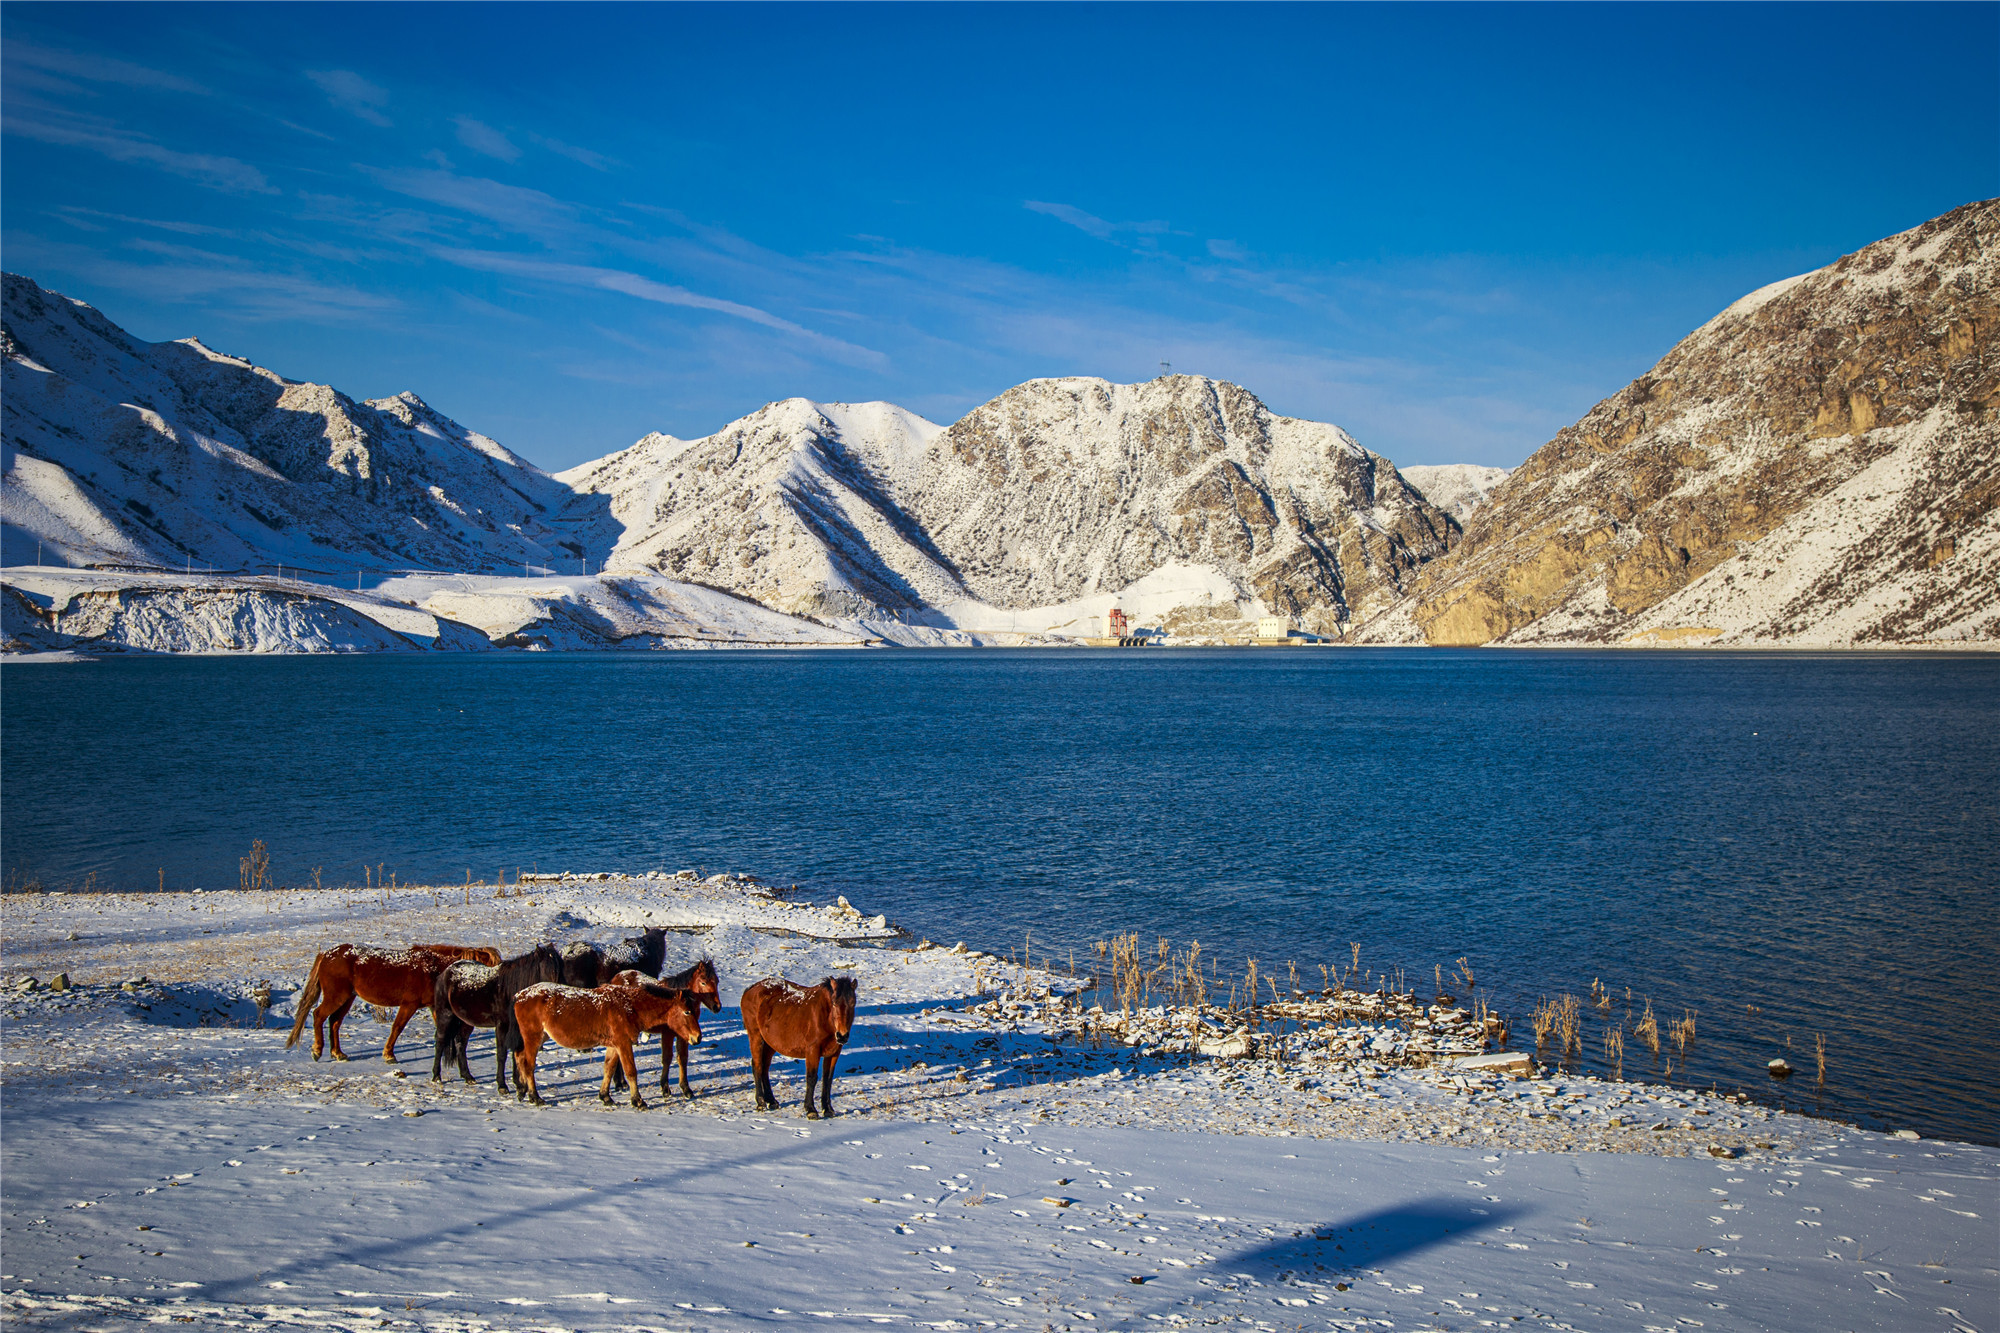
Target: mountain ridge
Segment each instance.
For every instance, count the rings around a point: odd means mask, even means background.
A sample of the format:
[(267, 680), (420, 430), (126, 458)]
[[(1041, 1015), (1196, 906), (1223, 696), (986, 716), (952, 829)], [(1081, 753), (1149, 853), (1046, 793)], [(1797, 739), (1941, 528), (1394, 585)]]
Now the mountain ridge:
[[(682, 589), (707, 588), (862, 639), (943, 643), (1100, 634), (1118, 602), (1188, 642), (1243, 642), (1253, 617), (1273, 613), (1328, 639), (1385, 644), (1990, 644), (2000, 638), (2000, 373), (1991, 335), (2000, 310), (2000, 201), (1981, 201), (1739, 298), (1512, 471), (1449, 464), (1400, 470), (1336, 426), (1277, 415), (1242, 385), (1188, 374), (1123, 385), (1089, 376), (1028, 380), (943, 426), (893, 404), (775, 400), (697, 440), (657, 433), (554, 475), (407, 392), (365, 402), (216, 351), (195, 338), (147, 344), (88, 306), (7, 274), (0, 332), (6, 380), (0, 559), (18, 567), (33, 549), (138, 569), (291, 569), (321, 579), (422, 572), (430, 610), (525, 644), (532, 625), (569, 619), (544, 647), (677, 636), (724, 604)], [(602, 580), (519, 596), (502, 586), (512, 572)], [(762, 620), (764, 639), (811, 639)], [(431, 576), (463, 572), (482, 581), (447, 587)]]
[(1683, 339), (1647, 372), (1556, 435), (1509, 476), (1467, 522), (1463, 542), (1418, 578), (1400, 635), (1438, 645), (1650, 642), (1829, 645), (2000, 639), (2000, 361), (1991, 336), (2000, 318), (2000, 200), (1973, 202), (1816, 269), (1743, 296)]

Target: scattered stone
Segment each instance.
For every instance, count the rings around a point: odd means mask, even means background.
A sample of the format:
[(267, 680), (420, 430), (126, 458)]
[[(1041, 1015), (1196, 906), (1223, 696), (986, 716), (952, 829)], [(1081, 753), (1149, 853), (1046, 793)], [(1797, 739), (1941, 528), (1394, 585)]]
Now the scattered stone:
[(1922, 1137), (1917, 1131), (1905, 1129), (1892, 1132), (1891, 1137), (1905, 1141), (1919, 1141)]
[(1719, 1158), (1732, 1159), (1740, 1155), (1739, 1149), (1726, 1145), (1712, 1143), (1707, 1146), (1707, 1151), (1711, 1156)]
[(1247, 1030), (1240, 1030), (1225, 1037), (1203, 1040), (1197, 1043), (1197, 1050), (1201, 1054), (1217, 1058), (1238, 1059), (1248, 1056), (1253, 1048)]
[(1532, 1058), (1523, 1052), (1499, 1052), (1464, 1057), (1456, 1061), (1454, 1067), (1461, 1071), (1530, 1072), (1533, 1066)]
[(70, 990), (71, 983), (68, 973), (58, 973), (49, 984), (49, 989), (53, 992), (61, 993)]
[(20, 978), (15, 984), (15, 990), (22, 992), (31, 992), (39, 989), (40, 983), (37, 978), (30, 975)]
[(1792, 1066), (1781, 1057), (1768, 1062), (1767, 1069), (1771, 1077), (1778, 1079), (1788, 1078), (1794, 1071)]
[(421, 1109), (411, 1109), (402, 1113), (405, 1118), (415, 1118), (420, 1117), (426, 1113)]

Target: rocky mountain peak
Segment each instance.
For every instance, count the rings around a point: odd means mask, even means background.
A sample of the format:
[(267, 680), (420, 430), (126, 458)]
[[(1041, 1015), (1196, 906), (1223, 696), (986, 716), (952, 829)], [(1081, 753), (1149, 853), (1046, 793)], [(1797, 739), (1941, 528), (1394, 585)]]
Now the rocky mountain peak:
[(1039, 379), (1011, 388), (942, 432), (928, 451), (907, 506), (975, 595), (995, 605), (1017, 607), (1056, 603), (1125, 587), (1166, 564), (1211, 565), (1236, 583), (1245, 597), (1331, 632), (1393, 600), (1410, 571), (1444, 552), (1457, 530), (1451, 520), (1406, 484), (1387, 461), (1365, 450), (1337, 427), (1278, 416), (1242, 386), (1201, 376), (1171, 375), (1133, 385), (1087, 378)]
[[(1585, 641), (1670, 633), (1699, 641), (1959, 637), (1987, 622), (2000, 580), (1966, 576), (1994, 558), (1996, 394), (2000, 373), (1992, 336), (2000, 304), (2000, 200), (1967, 205), (1807, 274), (1769, 285), (1735, 302), (1688, 336), (1653, 367), (1538, 450), (1468, 522), (1463, 543), (1421, 577), (1413, 618), (1430, 643)], [(1815, 572), (1795, 584), (1771, 584), (1774, 554), (1782, 546)]]

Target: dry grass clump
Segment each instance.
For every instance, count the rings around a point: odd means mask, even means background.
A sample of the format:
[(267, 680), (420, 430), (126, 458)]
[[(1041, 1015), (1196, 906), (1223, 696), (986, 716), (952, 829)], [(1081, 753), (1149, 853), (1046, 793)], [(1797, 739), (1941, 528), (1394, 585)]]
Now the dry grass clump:
[(1623, 1033), (1622, 1028), (1610, 1028), (1605, 1031), (1603, 1040), (1606, 1062), (1612, 1066), (1614, 1080), (1622, 1080)]
[(1659, 1026), (1648, 998), (1644, 1003), (1643, 1013), (1634, 1030), (1636, 1035), (1644, 1042), (1652, 1054), (1656, 1057), (1661, 1053)]
[(1692, 1010), (1684, 1010), (1684, 1017), (1670, 1024), (1670, 1034), (1680, 1064), (1685, 1068), (1687, 1048), (1693, 1043), (1696, 1033), (1696, 1013)]

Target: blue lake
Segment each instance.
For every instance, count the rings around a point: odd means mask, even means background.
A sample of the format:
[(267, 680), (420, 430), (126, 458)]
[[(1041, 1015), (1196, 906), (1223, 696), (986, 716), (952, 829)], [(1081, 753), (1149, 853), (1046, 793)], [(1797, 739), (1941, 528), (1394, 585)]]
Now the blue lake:
[[(1402, 968), (1428, 992), (1435, 965), (1469, 957), (1487, 1001), (1512, 1017), (1521, 1046), (1536, 997), (1609, 986), (1617, 1022), (1650, 997), (1662, 1029), (1689, 1008), (1700, 1015), (1682, 1079), (1922, 1133), (2000, 1142), (2000, 1061), (1983, 1027), (2000, 1000), (1994, 960), (2000, 891), (2000, 656), (1452, 651), (963, 651), (142, 659), (6, 667), (0, 721), (0, 854), (10, 886), (230, 888), (252, 839), (265, 839), (284, 882), (358, 883), (378, 863), (405, 882), (489, 881), (502, 869), (733, 869), (851, 899), (930, 938), (1066, 958), (1115, 931), (1199, 941), (1227, 975), (1255, 955), (1265, 973), (1346, 963), (1358, 941), (1364, 969)], [(1625, 1073), (1652, 1076), (1658, 1065), (1626, 1029)], [(1813, 1035), (1827, 1038), (1828, 1083), (1814, 1087)], [(1802, 1071), (1780, 1086), (1762, 1068), (1778, 1054)], [(1586, 1064), (1601, 1069), (1600, 1020), (1591, 1020)]]

